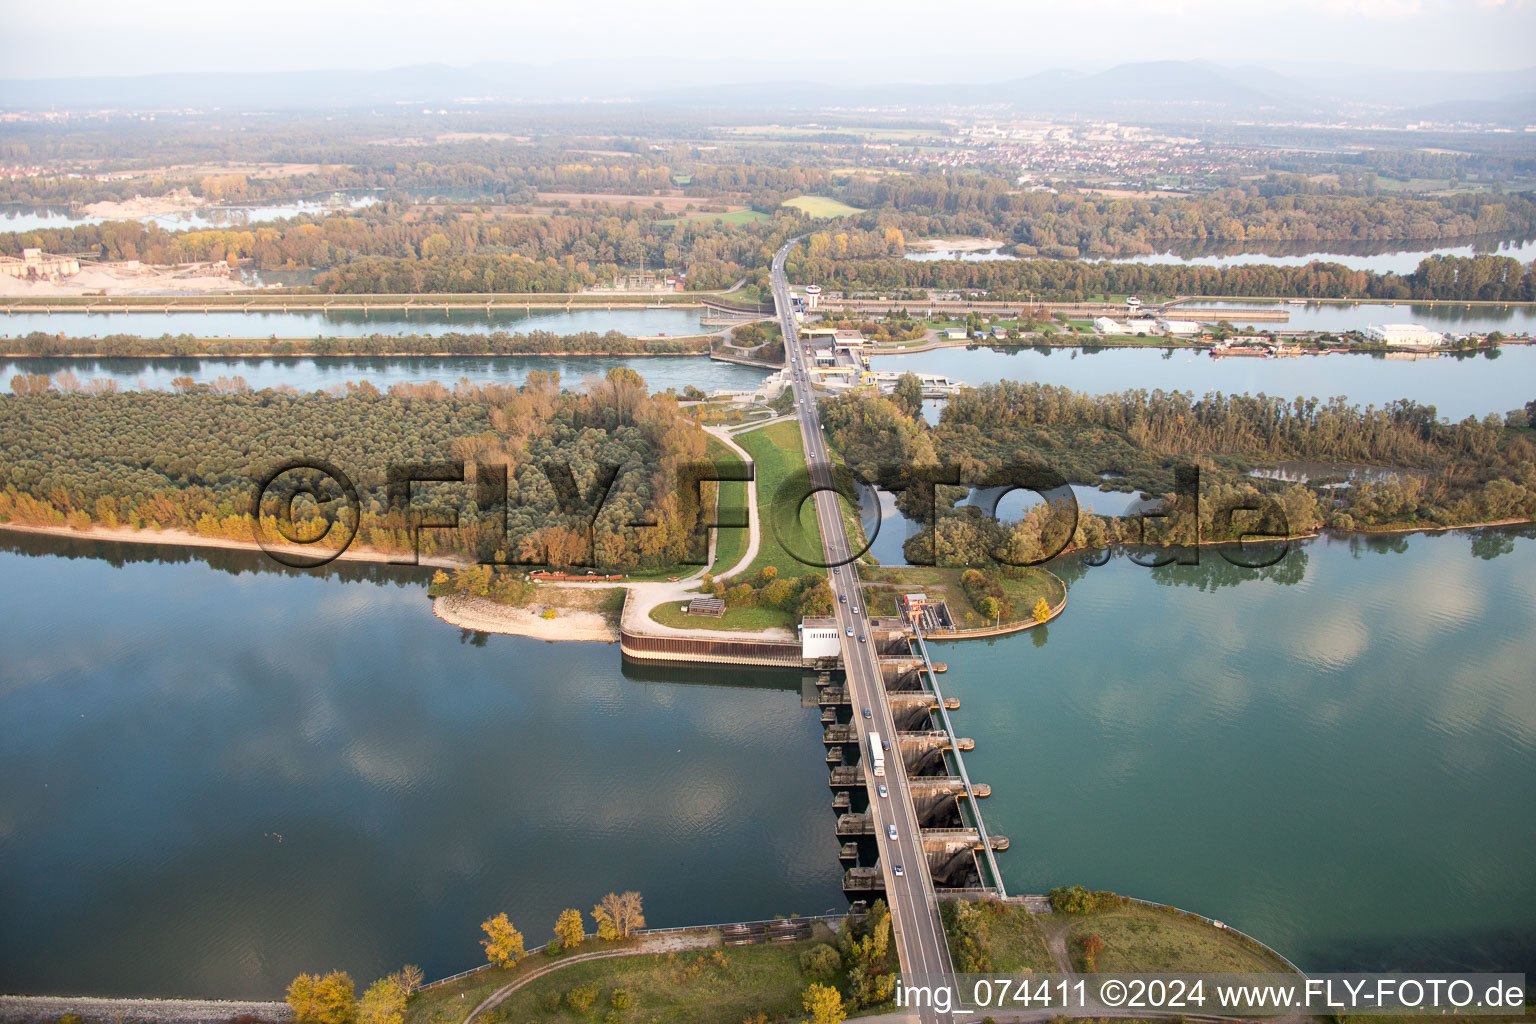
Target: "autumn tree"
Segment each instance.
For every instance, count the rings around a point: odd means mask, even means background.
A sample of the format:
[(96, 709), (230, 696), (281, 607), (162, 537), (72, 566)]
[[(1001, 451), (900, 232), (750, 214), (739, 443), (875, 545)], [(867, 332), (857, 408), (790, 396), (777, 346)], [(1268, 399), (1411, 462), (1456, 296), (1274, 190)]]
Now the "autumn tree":
[(346, 972), (332, 971), (322, 976), (302, 973), (292, 981), (287, 989), (286, 1000), (293, 1011), (295, 1024), (354, 1024), (358, 1018), (354, 983)]
[(524, 954), (524, 943), (522, 934), (513, 926), (506, 913), (502, 912), (482, 923), (482, 929), (489, 937), (481, 942), (490, 963), (503, 967), (509, 967)]
[(358, 1002), (356, 1019), (358, 1024), (402, 1024), (408, 995), (398, 975), (390, 975), (371, 984)]
[(572, 949), (579, 945), (585, 938), (584, 924), (581, 912), (573, 908), (563, 910), (559, 915), (554, 927), (555, 941), (560, 949)]
[(1037, 623), (1044, 623), (1050, 618), (1051, 610), (1047, 600), (1042, 596), (1037, 602), (1032, 611), (1032, 615)]
[(645, 927), (641, 895), (633, 890), (620, 894), (608, 893), (592, 911), (599, 936), (606, 939), (621, 939), (630, 937), (635, 931)]
[(841, 1024), (846, 1018), (841, 996), (835, 988), (820, 984), (811, 984), (802, 995), (802, 1006), (810, 1024)]

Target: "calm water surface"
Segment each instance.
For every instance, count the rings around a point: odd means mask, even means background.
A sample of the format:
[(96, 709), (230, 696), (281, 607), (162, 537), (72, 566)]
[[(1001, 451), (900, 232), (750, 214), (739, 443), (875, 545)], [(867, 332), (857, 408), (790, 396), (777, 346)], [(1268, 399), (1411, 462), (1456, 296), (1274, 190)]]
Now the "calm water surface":
[[(1482, 254), (1507, 256), (1528, 263), (1536, 258), (1536, 241), (1489, 239), (1458, 245), (1449, 245), (1430, 248), (1402, 247), (1404, 243), (1335, 243), (1319, 250), (1310, 243), (1275, 246), (1264, 252), (1233, 251), (1230, 247), (1196, 247), (1152, 254), (1103, 258), (1083, 257), (1089, 262), (1134, 263), (1158, 265), (1215, 266), (1251, 265), (1302, 266), (1315, 261), (1336, 263), (1355, 269), (1403, 275), (1413, 272), (1423, 260), (1438, 255), (1469, 257)], [(973, 252), (949, 249), (906, 253), (904, 258), (920, 262), (954, 260), (971, 262), (1015, 259), (1006, 248)]]
[(437, 382), (450, 387), (466, 377), (472, 382), (520, 385), (532, 370), (559, 372), (563, 386), (575, 388), (588, 376), (601, 376), (619, 365), (632, 368), (644, 378), (651, 391), (682, 390), (690, 384), (705, 390), (755, 390), (767, 375), (763, 370), (699, 356), (615, 357), (454, 357), (352, 357), (257, 359), (227, 358), (119, 359), (36, 358), (0, 363), (0, 383), (19, 373), (47, 374), (72, 373), (83, 383), (104, 378), (116, 381), (120, 389), (168, 389), (173, 379), (184, 375), (204, 384), (220, 377), (242, 377), (254, 389), (287, 385), (306, 392), (366, 380), (383, 390), (397, 383)]
[(378, 203), (378, 197), (372, 193), (338, 192), (326, 196), (283, 203), (225, 207), (208, 207), (133, 218), (90, 216), (60, 206), (0, 205), (0, 232), (19, 232), (63, 228), (125, 220), (157, 225), (165, 230), (176, 231), (250, 224), (307, 214), (321, 214), (365, 207)]
[[(1536, 377), (1536, 346), (1505, 345), (1491, 359), (1488, 352), (1420, 359), (1381, 358), (1360, 354), (1297, 357), (1277, 359), (1212, 358), (1200, 351), (1132, 348), (1084, 349), (943, 349), (903, 356), (879, 356), (871, 360), (876, 369), (949, 374), (973, 386), (1005, 379), (1048, 383), (1094, 394), (1134, 389), (1263, 394), (1286, 398), (1347, 396), (1351, 403), (1380, 406), (1404, 397), (1435, 406), (1441, 416), (1455, 419), (1506, 412), (1530, 402)], [(930, 417), (938, 404), (929, 403)]]
[(652, 926), (747, 919), (844, 907), (817, 707), (805, 707), (798, 673), (640, 670), (622, 666), (617, 646), (467, 635), (433, 617), (422, 585), (399, 570), (344, 565), (330, 576), (277, 571), (254, 555), (0, 536), (0, 991), (278, 998), (296, 972), (338, 967), (365, 981), (411, 961), (437, 977), (480, 963), (479, 921), (506, 909), (533, 944), (545, 941), (562, 907), (589, 908), (608, 890), (641, 890)]
[(130, 334), (152, 337), (187, 334), (205, 338), (268, 338), (358, 337), (407, 334), (435, 336), (452, 333), (481, 333), (500, 330), (523, 334), (539, 330), (562, 334), (615, 331), (634, 336), (690, 336), (705, 333), (699, 309), (580, 309), (569, 312), (468, 309), (450, 312), (421, 309), (309, 311), (198, 312), (16, 313), (0, 317), (0, 337), (21, 337), (35, 331), (81, 337)]
[(1536, 726), (1536, 533), (1468, 532), (1377, 541), (1324, 539), (1302, 545), (1270, 574), (1232, 567), (1207, 550), (1200, 566), (1150, 570), (1120, 557), (1071, 581), (1069, 611), (1048, 626), (1018, 637), (938, 645), (938, 655), (949, 663), (944, 692), (962, 699), (955, 727), (978, 742), (967, 769), (994, 792), (982, 805), (989, 826), (1013, 840), (1000, 862), (1011, 890), (1028, 893), (1074, 882), (1177, 905), (1218, 918), (1267, 941), (1308, 970), (1495, 968), (1536, 971)]

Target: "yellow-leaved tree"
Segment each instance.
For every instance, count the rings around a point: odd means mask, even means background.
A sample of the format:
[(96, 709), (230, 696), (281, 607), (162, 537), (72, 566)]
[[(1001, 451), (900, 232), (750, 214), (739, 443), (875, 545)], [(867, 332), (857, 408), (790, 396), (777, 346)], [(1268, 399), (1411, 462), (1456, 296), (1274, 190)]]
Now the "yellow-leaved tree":
[(1032, 614), (1037, 623), (1044, 623), (1051, 617), (1051, 610), (1049, 605), (1045, 598), (1042, 596), (1034, 607)]
[(810, 1024), (841, 1024), (846, 1018), (841, 996), (835, 988), (826, 985), (812, 984), (802, 993), (802, 1006)]
[(482, 929), (489, 937), (481, 942), (490, 963), (505, 967), (509, 967), (524, 954), (524, 944), (523, 935), (510, 923), (507, 913), (503, 912), (482, 922)]
[(555, 940), (560, 949), (573, 949), (585, 939), (584, 923), (580, 910), (569, 908), (562, 911), (558, 916), (554, 928)]
[(354, 1024), (357, 1012), (354, 983), (347, 973), (333, 970), (323, 976), (306, 974), (298, 975), (287, 989), (286, 999), (293, 1011), (296, 1024)]

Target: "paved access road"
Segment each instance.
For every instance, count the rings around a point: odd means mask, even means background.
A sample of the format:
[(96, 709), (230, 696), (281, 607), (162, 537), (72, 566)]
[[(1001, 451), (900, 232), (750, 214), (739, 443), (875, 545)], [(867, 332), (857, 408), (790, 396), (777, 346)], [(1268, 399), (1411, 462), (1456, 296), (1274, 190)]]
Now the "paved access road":
[[(813, 485), (820, 488), (814, 499), (827, 564), (834, 597), (833, 607), (843, 639), (843, 661), (853, 704), (853, 720), (861, 745), (861, 759), (872, 798), (871, 807), (893, 927), (893, 936), (903, 973), (936, 979), (954, 974), (938, 911), (938, 905), (883, 684), (873, 646), (861, 641), (867, 632), (867, 617), (837, 496), (804, 354), (799, 340), (783, 263), (794, 242), (789, 242), (775, 254), (772, 266), (772, 286), (780, 319), (796, 405), (794, 411), (800, 426)], [(885, 756), (885, 778), (875, 779), (868, 744), (872, 729), (891, 745)], [(878, 798), (877, 781), (886, 784), (889, 797)], [(938, 1015), (926, 1010), (920, 1019), (936, 1020)], [(866, 707), (872, 712), (869, 720), (862, 716)], [(895, 839), (887, 832), (894, 825)]]

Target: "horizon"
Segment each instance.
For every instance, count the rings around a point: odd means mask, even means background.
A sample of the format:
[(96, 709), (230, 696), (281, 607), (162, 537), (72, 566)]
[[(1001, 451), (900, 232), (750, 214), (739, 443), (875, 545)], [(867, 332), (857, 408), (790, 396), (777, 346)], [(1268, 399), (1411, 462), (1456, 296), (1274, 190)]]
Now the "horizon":
[[(1041, 3), (1008, 6), (992, 0), (968, 8), (963, 17), (940, 19), (912, 0), (887, 5), (876, 22), (862, 12), (800, 2), (784, 3), (772, 17), (757, 9), (701, 12), (676, 2), (606, 12), (600, 34), (561, 11), (508, 9), (474, 0), (446, 0), (428, 27), (415, 23), (420, 9), (388, 0), (363, 9), (345, 5), (319, 7), (277, 0), (254, 25), (245, 12), (184, 2), (163, 5), (152, 23), (139, 11), (96, 0), (81, 0), (64, 15), (44, 6), (15, 6), (0, 14), (8, 79), (25, 81), (86, 77), (138, 77), (164, 73), (380, 71), (439, 64), (462, 70), (493, 61), (550, 69), (577, 62), (683, 58), (687, 66), (736, 70), (822, 66), (831, 80), (898, 82), (954, 81), (957, 68), (987, 69), (986, 79), (1005, 80), (1054, 69), (1095, 69), (1155, 59), (1204, 59), (1231, 66), (1307, 65), (1334, 73), (1399, 71), (1437, 73), (1528, 70), (1533, 65), (1526, 42), (1536, 36), (1536, 4), (1528, 0), (1485, 0), (1468, 8), (1443, 0), (1354, 0), (1339, 4), (1307, 0), (1282, 16), (1255, 2), (1166, 0), (1150, 5), (1111, 0), (1101, 15), (1112, 31), (1085, 38), (1073, 12)], [(533, 60), (517, 52), (522, 40), (537, 41)], [(813, 56), (786, 60), (782, 24), (794, 52)], [(69, 46), (58, 46), (61, 31), (68, 31)], [(725, 81), (739, 85), (746, 80), (733, 73)]]

